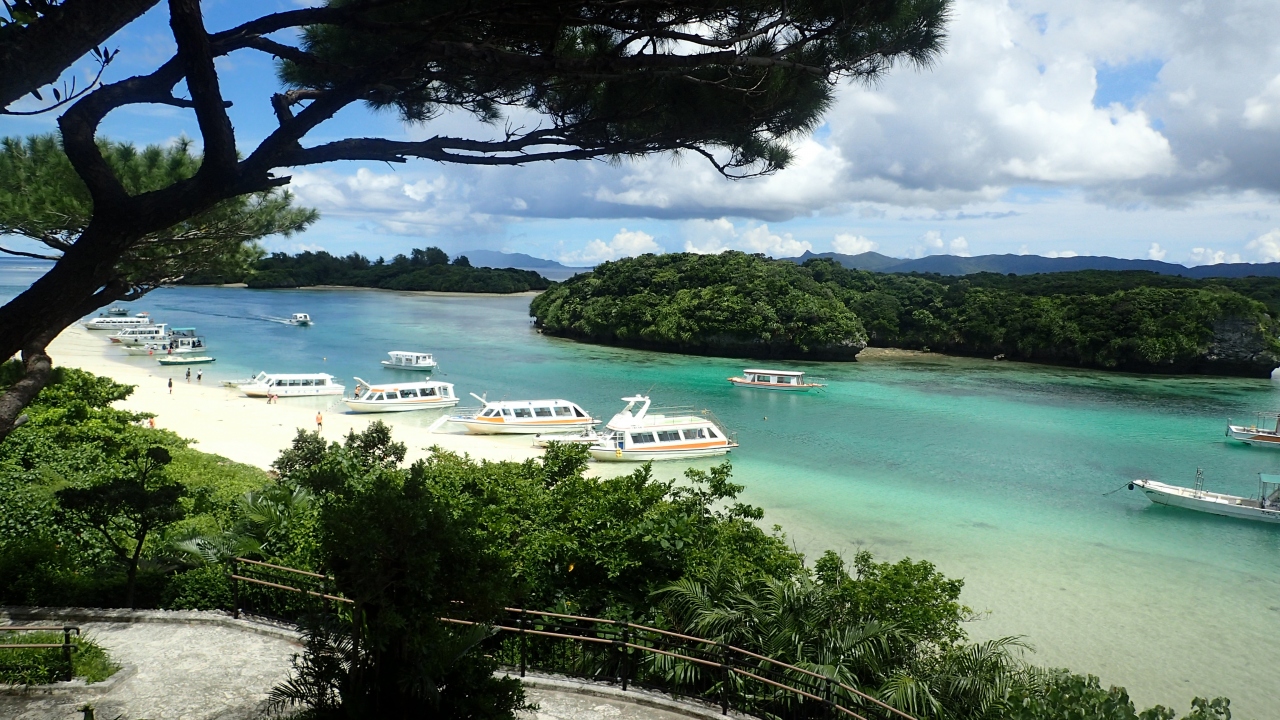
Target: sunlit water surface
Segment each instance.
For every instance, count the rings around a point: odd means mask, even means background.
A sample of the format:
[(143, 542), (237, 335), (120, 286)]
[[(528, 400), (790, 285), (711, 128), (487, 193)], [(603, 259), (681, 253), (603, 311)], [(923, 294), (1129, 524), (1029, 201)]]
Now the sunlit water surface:
[[(742, 447), (732, 455), (736, 479), (746, 484), (745, 500), (766, 508), (766, 524), (779, 523), (803, 552), (870, 550), (883, 559), (928, 559), (949, 575), (965, 578), (964, 602), (985, 615), (968, 627), (975, 639), (1020, 634), (1035, 649), (1034, 662), (1099, 674), (1104, 683), (1126, 685), (1140, 704), (1161, 702), (1185, 709), (1192, 695), (1229, 695), (1239, 717), (1280, 718), (1280, 528), (1153, 506), (1137, 492), (1117, 489), (1136, 476), (1189, 485), (1201, 466), (1209, 488), (1246, 496), (1257, 492), (1257, 472), (1280, 472), (1280, 454), (1224, 443), (1224, 420), (1276, 407), (1280, 398), (1271, 381), (1193, 377), (1143, 377), (934, 356), (849, 363), (792, 363), (829, 382), (826, 392), (791, 395), (733, 388), (724, 379), (742, 368), (740, 361), (597, 347), (541, 336), (530, 325), (527, 297), (446, 297), (354, 290), (264, 291), (212, 288), (159, 289), (135, 305), (165, 323), (198, 326), (219, 361), (206, 372), (214, 380), (259, 372), (329, 372), (344, 379), (389, 377), (378, 363), (392, 349), (433, 351), (443, 368), (436, 376), (456, 384), (459, 394), (486, 393), (489, 398), (566, 397), (607, 418), (626, 394), (649, 393), (656, 403), (709, 407), (735, 432)], [(0, 275), (0, 296), (13, 294), (32, 279), (12, 271)], [(307, 311), (317, 323), (304, 329), (272, 320)], [(684, 465), (666, 463), (659, 474), (675, 477)]]

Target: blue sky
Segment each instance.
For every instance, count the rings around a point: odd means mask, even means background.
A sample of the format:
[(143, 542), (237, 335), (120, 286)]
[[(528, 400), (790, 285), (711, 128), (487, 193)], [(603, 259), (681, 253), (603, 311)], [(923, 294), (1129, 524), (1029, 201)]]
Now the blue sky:
[[(321, 211), (323, 220), (304, 236), (267, 243), (273, 249), (319, 248), (384, 256), (431, 244), (453, 252), (474, 248), (518, 251), (580, 265), (646, 251), (745, 249), (781, 257), (811, 251), (878, 252), (905, 258), (937, 253), (1103, 254), (1190, 263), (1280, 260), (1280, 173), (1280, 43), (1268, 29), (1280, 26), (1280, 4), (1222, 2), (957, 0), (946, 51), (934, 69), (899, 68), (876, 87), (846, 86), (817, 134), (796, 141), (797, 163), (772, 177), (731, 183), (694, 158), (654, 157), (613, 166), (600, 162), (547, 164), (518, 168), (470, 168), (416, 162), (403, 166), (345, 163), (293, 171), (295, 194)], [(271, 58), (242, 51), (219, 63), (241, 149), (247, 152), (275, 126), (266, 100), (277, 87)], [(496, 132), (466, 117), (446, 116), (425, 126), (405, 127), (393, 116), (351, 107), (307, 138), (311, 144), (355, 135), (415, 139), (437, 134), (477, 136)], [(173, 52), (163, 4), (108, 42), (122, 51), (108, 71), (108, 81), (151, 70)], [(145, 144), (199, 136), (191, 113), (170, 107), (132, 107), (115, 113), (102, 125), (103, 136)], [(296, 7), (291, 1), (204, 2), (207, 26), (220, 30), (263, 12)], [(55, 115), (0, 118), (0, 133), (11, 136), (55, 130)]]

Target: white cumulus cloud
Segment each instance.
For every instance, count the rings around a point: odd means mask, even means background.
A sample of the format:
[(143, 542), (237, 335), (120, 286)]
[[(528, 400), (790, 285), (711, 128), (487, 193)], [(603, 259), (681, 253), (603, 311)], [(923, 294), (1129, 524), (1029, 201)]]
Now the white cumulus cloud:
[(962, 257), (970, 257), (969, 246), (967, 240), (962, 236), (950, 240), (949, 246), (950, 254)]
[(1192, 249), (1189, 258), (1191, 265), (1213, 265), (1225, 263), (1237, 263), (1241, 262), (1241, 256), (1237, 253), (1229, 253), (1225, 251), (1216, 251), (1210, 248), (1197, 247)]
[(1163, 261), (1167, 253), (1166, 249), (1162, 247), (1159, 243), (1153, 242), (1148, 249), (1147, 256), (1149, 260)]
[(878, 250), (879, 244), (863, 236), (849, 233), (843, 233), (835, 236), (832, 242), (832, 250), (837, 253), (853, 255)]
[(724, 217), (713, 220), (695, 220), (685, 223), (685, 251), (703, 254), (719, 253), (732, 249), (752, 253), (762, 253), (772, 257), (795, 257), (813, 249), (809, 241), (799, 241), (790, 233), (777, 234), (771, 231), (767, 224), (748, 223), (742, 230)]
[(1059, 251), (1049, 251), (1043, 254), (1047, 257), (1052, 258), (1066, 258), (1077, 257), (1078, 255), (1077, 251), (1067, 250), (1063, 250)]
[(1246, 249), (1254, 252), (1258, 262), (1275, 262), (1280, 261), (1280, 227), (1261, 235), (1248, 243)]
[(597, 238), (590, 241), (581, 250), (560, 254), (559, 261), (565, 264), (579, 266), (594, 265), (601, 262), (650, 253), (661, 253), (665, 250), (656, 242), (652, 236), (642, 231), (632, 231), (622, 228), (608, 243)]

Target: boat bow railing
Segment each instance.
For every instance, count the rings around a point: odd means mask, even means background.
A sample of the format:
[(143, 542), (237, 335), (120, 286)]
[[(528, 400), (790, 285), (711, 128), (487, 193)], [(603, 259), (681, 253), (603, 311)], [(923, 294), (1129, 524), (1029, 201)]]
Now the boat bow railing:
[[(730, 710), (773, 720), (816, 720), (820, 718), (848, 718), (854, 720), (916, 720), (910, 715), (837, 678), (715, 640), (623, 620), (582, 616), (565, 613), (509, 607), (498, 617), (481, 622), (444, 616), (440, 621), (461, 626), (486, 625), (492, 632), (483, 649), (522, 677), (530, 671), (567, 675), (620, 686), (622, 690), (640, 687), (716, 705), (724, 715)], [(317, 612), (341, 614), (355, 602), (339, 593), (331, 576), (237, 557), (231, 563), (235, 617), (248, 613), (290, 622)], [(270, 608), (256, 605), (266, 598)]]

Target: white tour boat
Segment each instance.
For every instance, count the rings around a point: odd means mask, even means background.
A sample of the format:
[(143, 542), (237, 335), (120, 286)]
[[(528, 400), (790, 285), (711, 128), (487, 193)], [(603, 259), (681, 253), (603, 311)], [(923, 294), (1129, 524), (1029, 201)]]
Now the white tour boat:
[(736, 386), (776, 390), (805, 392), (811, 389), (825, 387), (824, 384), (808, 382), (804, 380), (805, 373), (800, 371), (771, 370), (763, 369), (744, 369), (743, 376), (726, 378), (728, 381)]
[(237, 388), (243, 385), (246, 385), (265, 382), (268, 374), (264, 371), (251, 378), (238, 379), (234, 380), (226, 380), (222, 381), (222, 385), (226, 387)]
[(342, 395), (346, 387), (336, 382), (334, 376), (322, 373), (308, 374), (274, 374), (262, 372), (250, 382), (239, 384), (238, 388), (249, 397), (267, 397), (273, 395), (280, 397), (318, 396), (325, 395)]
[(356, 376), (357, 385), (353, 397), (343, 400), (353, 412), (361, 413), (384, 412), (398, 412), (453, 407), (460, 401), (454, 394), (454, 385), (443, 382), (416, 382), (371, 384)]
[(622, 398), (628, 404), (608, 422), (603, 439), (589, 447), (589, 452), (596, 460), (615, 461), (642, 461), (693, 458), (722, 455), (739, 446), (707, 410), (694, 415), (687, 409), (681, 409), (672, 414), (670, 408), (659, 414), (649, 414), (650, 398), (642, 395)]
[(111, 317), (103, 315), (85, 322), (85, 328), (92, 330), (118, 330), (152, 325), (152, 323), (149, 317)]
[(605, 435), (592, 428), (588, 428), (580, 431), (567, 433), (563, 432), (543, 433), (535, 435), (533, 441), (534, 447), (545, 448), (551, 443), (591, 445), (596, 444), (605, 439)]
[(450, 422), (460, 424), (473, 434), (536, 434), (548, 432), (568, 432), (590, 428), (600, 422), (577, 404), (561, 399), (489, 402), (473, 393), (472, 396), (484, 404), (482, 408), (463, 411), (449, 418)]
[(120, 306), (113, 306), (107, 310), (107, 314), (115, 316), (128, 316), (128, 309), (124, 307)]
[(122, 348), (127, 355), (170, 355), (197, 354), (207, 352), (208, 348), (202, 337), (173, 334), (166, 340), (145, 343), (141, 345), (127, 346)]
[(380, 362), (385, 368), (406, 370), (433, 371), (438, 365), (431, 354), (408, 351), (388, 351), (389, 359)]
[(293, 313), (288, 321), (288, 324), (299, 326), (308, 326), (312, 324), (312, 321), (309, 315), (305, 313)]
[(1203, 490), (1203, 473), (1198, 469), (1195, 488), (1176, 486), (1145, 479), (1135, 480), (1129, 484), (1129, 489), (1140, 488), (1152, 503), (1230, 517), (1276, 523), (1280, 523), (1280, 475), (1259, 474), (1259, 492), (1257, 498), (1247, 498)]
[(1234, 425), (1229, 418), (1226, 432), (1226, 436), (1234, 440), (1257, 447), (1263, 447), (1280, 448), (1280, 414), (1274, 413), (1257, 413), (1254, 423), (1250, 425)]
[(109, 337), (110, 342), (130, 346), (142, 345), (150, 342), (167, 342), (170, 336), (170, 331), (167, 324), (159, 323), (136, 327), (126, 328)]

